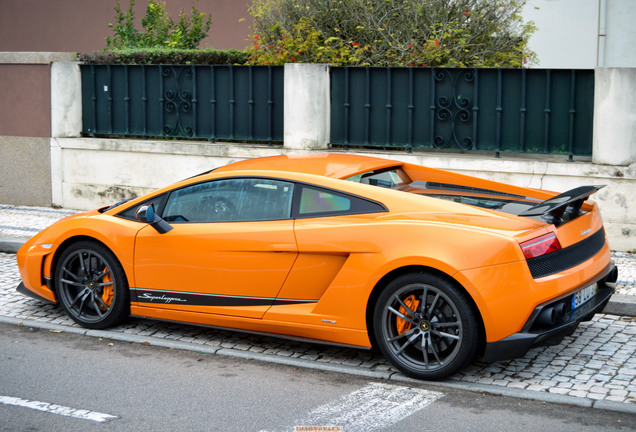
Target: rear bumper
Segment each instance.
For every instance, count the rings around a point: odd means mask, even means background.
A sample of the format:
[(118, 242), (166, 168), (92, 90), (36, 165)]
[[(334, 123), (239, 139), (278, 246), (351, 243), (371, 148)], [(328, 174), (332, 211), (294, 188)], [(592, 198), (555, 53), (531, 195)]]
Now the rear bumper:
[[(564, 337), (572, 334), (581, 322), (590, 320), (597, 313), (603, 310), (615, 290), (615, 284), (617, 272), (613, 262), (594, 280), (589, 282), (564, 296), (554, 299), (547, 303), (537, 307), (521, 331), (498, 341), (487, 343), (481, 360), (489, 362), (522, 357), (534, 346), (553, 345), (561, 343)], [(595, 283), (597, 284), (597, 290), (595, 296), (583, 305), (567, 312), (555, 324), (547, 326), (538, 322), (538, 318), (544, 308), (548, 308), (556, 304), (569, 302), (575, 293)]]

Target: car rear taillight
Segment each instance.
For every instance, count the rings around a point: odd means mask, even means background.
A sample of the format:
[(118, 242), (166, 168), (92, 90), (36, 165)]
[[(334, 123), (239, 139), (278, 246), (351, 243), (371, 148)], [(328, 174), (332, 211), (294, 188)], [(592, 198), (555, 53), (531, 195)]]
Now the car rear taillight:
[(526, 259), (532, 258), (547, 254), (561, 249), (561, 246), (555, 234), (553, 233), (549, 233), (528, 241), (524, 242), (520, 244), (523, 253)]

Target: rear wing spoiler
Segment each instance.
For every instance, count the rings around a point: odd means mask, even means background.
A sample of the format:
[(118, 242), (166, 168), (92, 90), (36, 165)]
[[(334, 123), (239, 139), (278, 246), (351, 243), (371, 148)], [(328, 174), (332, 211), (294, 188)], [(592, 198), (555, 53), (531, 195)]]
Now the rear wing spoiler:
[(558, 226), (563, 220), (564, 214), (567, 214), (569, 221), (579, 216), (583, 202), (591, 195), (606, 185), (599, 185), (597, 186), (583, 186), (575, 188), (544, 201), (520, 213), (519, 216), (542, 216), (548, 223), (552, 223)]

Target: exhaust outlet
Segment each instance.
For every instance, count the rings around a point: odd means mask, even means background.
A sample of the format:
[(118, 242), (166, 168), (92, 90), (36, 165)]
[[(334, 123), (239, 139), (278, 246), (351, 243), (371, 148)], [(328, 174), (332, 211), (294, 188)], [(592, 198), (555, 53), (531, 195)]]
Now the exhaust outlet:
[(545, 307), (539, 314), (535, 322), (537, 324), (550, 327), (560, 323), (564, 320), (566, 311), (565, 310), (565, 304), (562, 302), (561, 302)]
[(555, 323), (559, 323), (563, 321), (565, 317), (565, 305), (562, 301), (554, 306), (555, 316)]
[(544, 326), (552, 326), (556, 323), (556, 319), (557, 313), (553, 306), (548, 306), (543, 309), (538, 316), (535, 323)]
[(605, 282), (613, 283), (617, 281), (618, 277), (618, 269), (617, 267), (613, 267), (611, 271), (609, 272), (605, 278)]

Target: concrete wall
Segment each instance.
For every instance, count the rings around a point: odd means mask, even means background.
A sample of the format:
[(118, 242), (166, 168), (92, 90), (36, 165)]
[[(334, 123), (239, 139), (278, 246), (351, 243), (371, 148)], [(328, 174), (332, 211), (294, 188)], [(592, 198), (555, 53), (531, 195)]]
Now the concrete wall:
[(597, 66), (598, 32), (598, 18), (599, 0), (527, 0), (523, 15), (524, 20), (534, 22), (537, 27), (537, 32), (529, 39), (529, 48), (536, 53), (539, 61), (536, 67), (547, 68), (570, 68), (591, 69)]
[[(524, 21), (533, 20), (539, 28), (530, 41), (530, 48), (537, 53), (540, 62), (536, 67), (555, 68), (636, 67), (636, 28), (633, 24), (636, 19), (636, 0), (528, 0), (523, 12)], [(1, 0), (0, 5), (0, 51), (70, 51), (79, 52), (98, 51), (106, 48), (105, 36), (113, 36), (108, 24), (114, 22), (114, 0)], [(213, 22), (209, 37), (204, 40), (201, 46), (242, 49), (248, 44), (247, 40), (253, 20), (248, 11), (251, 0), (198, 0), (198, 9), (212, 16)], [(191, 0), (166, 0), (167, 10), (172, 19), (177, 19), (179, 10), (190, 11)], [(138, 0), (135, 9), (138, 24), (145, 13), (146, 1)], [(127, 9), (130, 0), (121, 0), (123, 8)]]
[[(51, 138), (15, 137), (0, 137), (1, 169), (0, 203), (46, 205), (53, 204), (69, 208), (86, 209), (110, 204), (123, 199), (143, 194), (176, 181), (240, 159), (312, 151), (327, 151), (329, 147), (328, 68), (320, 65), (290, 65), (286, 69), (286, 94), (295, 96), (286, 100), (285, 117), (285, 147), (256, 146), (247, 144), (192, 142), (81, 138), (81, 93), (77, 63), (64, 62), (51, 65)], [(636, 215), (635, 203), (636, 157), (634, 150), (634, 96), (636, 92), (636, 70), (631, 69), (597, 70), (610, 84), (597, 87), (597, 101), (605, 101), (597, 109), (610, 113), (625, 112), (622, 116), (613, 115), (613, 134), (596, 134), (594, 145), (594, 162), (569, 162), (555, 158), (536, 158), (506, 157), (498, 159), (491, 156), (428, 153), (372, 152), (383, 157), (412, 162), (524, 186), (550, 189), (561, 192), (585, 184), (604, 184), (609, 185), (594, 196), (600, 205), (613, 248), (621, 250), (630, 250), (636, 247)], [(608, 162), (602, 157), (621, 157), (620, 162)], [(624, 142), (618, 146), (615, 136), (625, 136)]]
[(47, 206), (52, 205), (51, 196), (50, 138), (30, 137), (0, 136), (0, 203), (16, 205)]
[[(74, 58), (74, 54), (64, 53), (30, 53), (0, 52), (0, 129), (0, 203), (9, 204), (51, 206), (51, 176), (50, 161), (51, 111), (52, 99), (50, 63), (54, 61), (68, 61)], [(68, 84), (61, 91), (68, 92)]]
[(527, 0), (523, 15), (525, 21), (534, 21), (538, 29), (530, 39), (529, 46), (537, 55), (539, 62), (535, 67), (548, 68), (571, 68), (590, 69), (598, 67), (636, 67), (636, 25), (636, 1), (632, 0)]
[[(84, 138), (53, 138), (52, 146), (53, 173), (59, 173), (53, 184), (53, 203), (68, 208), (87, 209), (111, 204), (120, 200), (143, 194), (171, 183), (231, 162), (247, 158), (306, 152), (311, 151), (261, 146), (163, 141), (145, 141)], [(527, 187), (540, 188), (562, 192), (578, 186), (590, 184), (607, 184), (593, 199), (599, 204), (613, 250), (632, 250), (636, 245), (636, 200), (636, 164), (626, 167), (616, 167), (583, 162), (574, 162), (487, 157), (470, 155), (450, 155), (412, 154), (379, 152), (353, 152), (421, 164)]]
[[(99, 51), (106, 48), (105, 37), (114, 35), (108, 23), (114, 23), (114, 0), (1, 0), (0, 5), (0, 51), (67, 51), (80, 52)], [(209, 36), (202, 42), (201, 47), (212, 46), (219, 49), (235, 48), (242, 49), (246, 46), (252, 20), (247, 11), (251, 0), (198, 0), (197, 7), (200, 11), (211, 15), (213, 22)], [(179, 11), (183, 10), (190, 14), (192, 0), (166, 0), (166, 10), (172, 19), (178, 20)], [(145, 13), (147, 0), (137, 0), (134, 10), (138, 28)], [(121, 0), (122, 9), (128, 10), (129, 0)]]
[[(54, 105), (51, 145), (51, 182), (53, 204), (69, 208), (86, 209), (110, 204), (117, 201), (146, 193), (179, 180), (240, 159), (291, 153), (328, 150), (329, 136), (329, 68), (323, 65), (289, 64), (285, 70), (285, 143), (283, 148), (242, 144), (217, 144), (190, 142), (79, 138), (81, 129), (80, 90), (76, 87), (80, 76), (75, 63), (53, 64), (52, 100)], [(611, 132), (594, 135), (594, 162), (569, 162), (554, 158), (522, 158), (506, 157), (498, 159), (491, 156), (417, 153), (411, 155), (395, 152), (373, 152), (381, 156), (446, 169), (513, 184), (562, 192), (584, 184), (604, 184), (608, 186), (595, 195), (604, 216), (608, 234), (615, 249), (630, 250), (636, 247), (636, 203), (636, 156), (633, 144), (636, 106), (636, 69), (599, 69), (597, 73), (602, 84), (597, 85), (595, 109), (612, 117)], [(617, 136), (624, 137), (618, 145)]]

